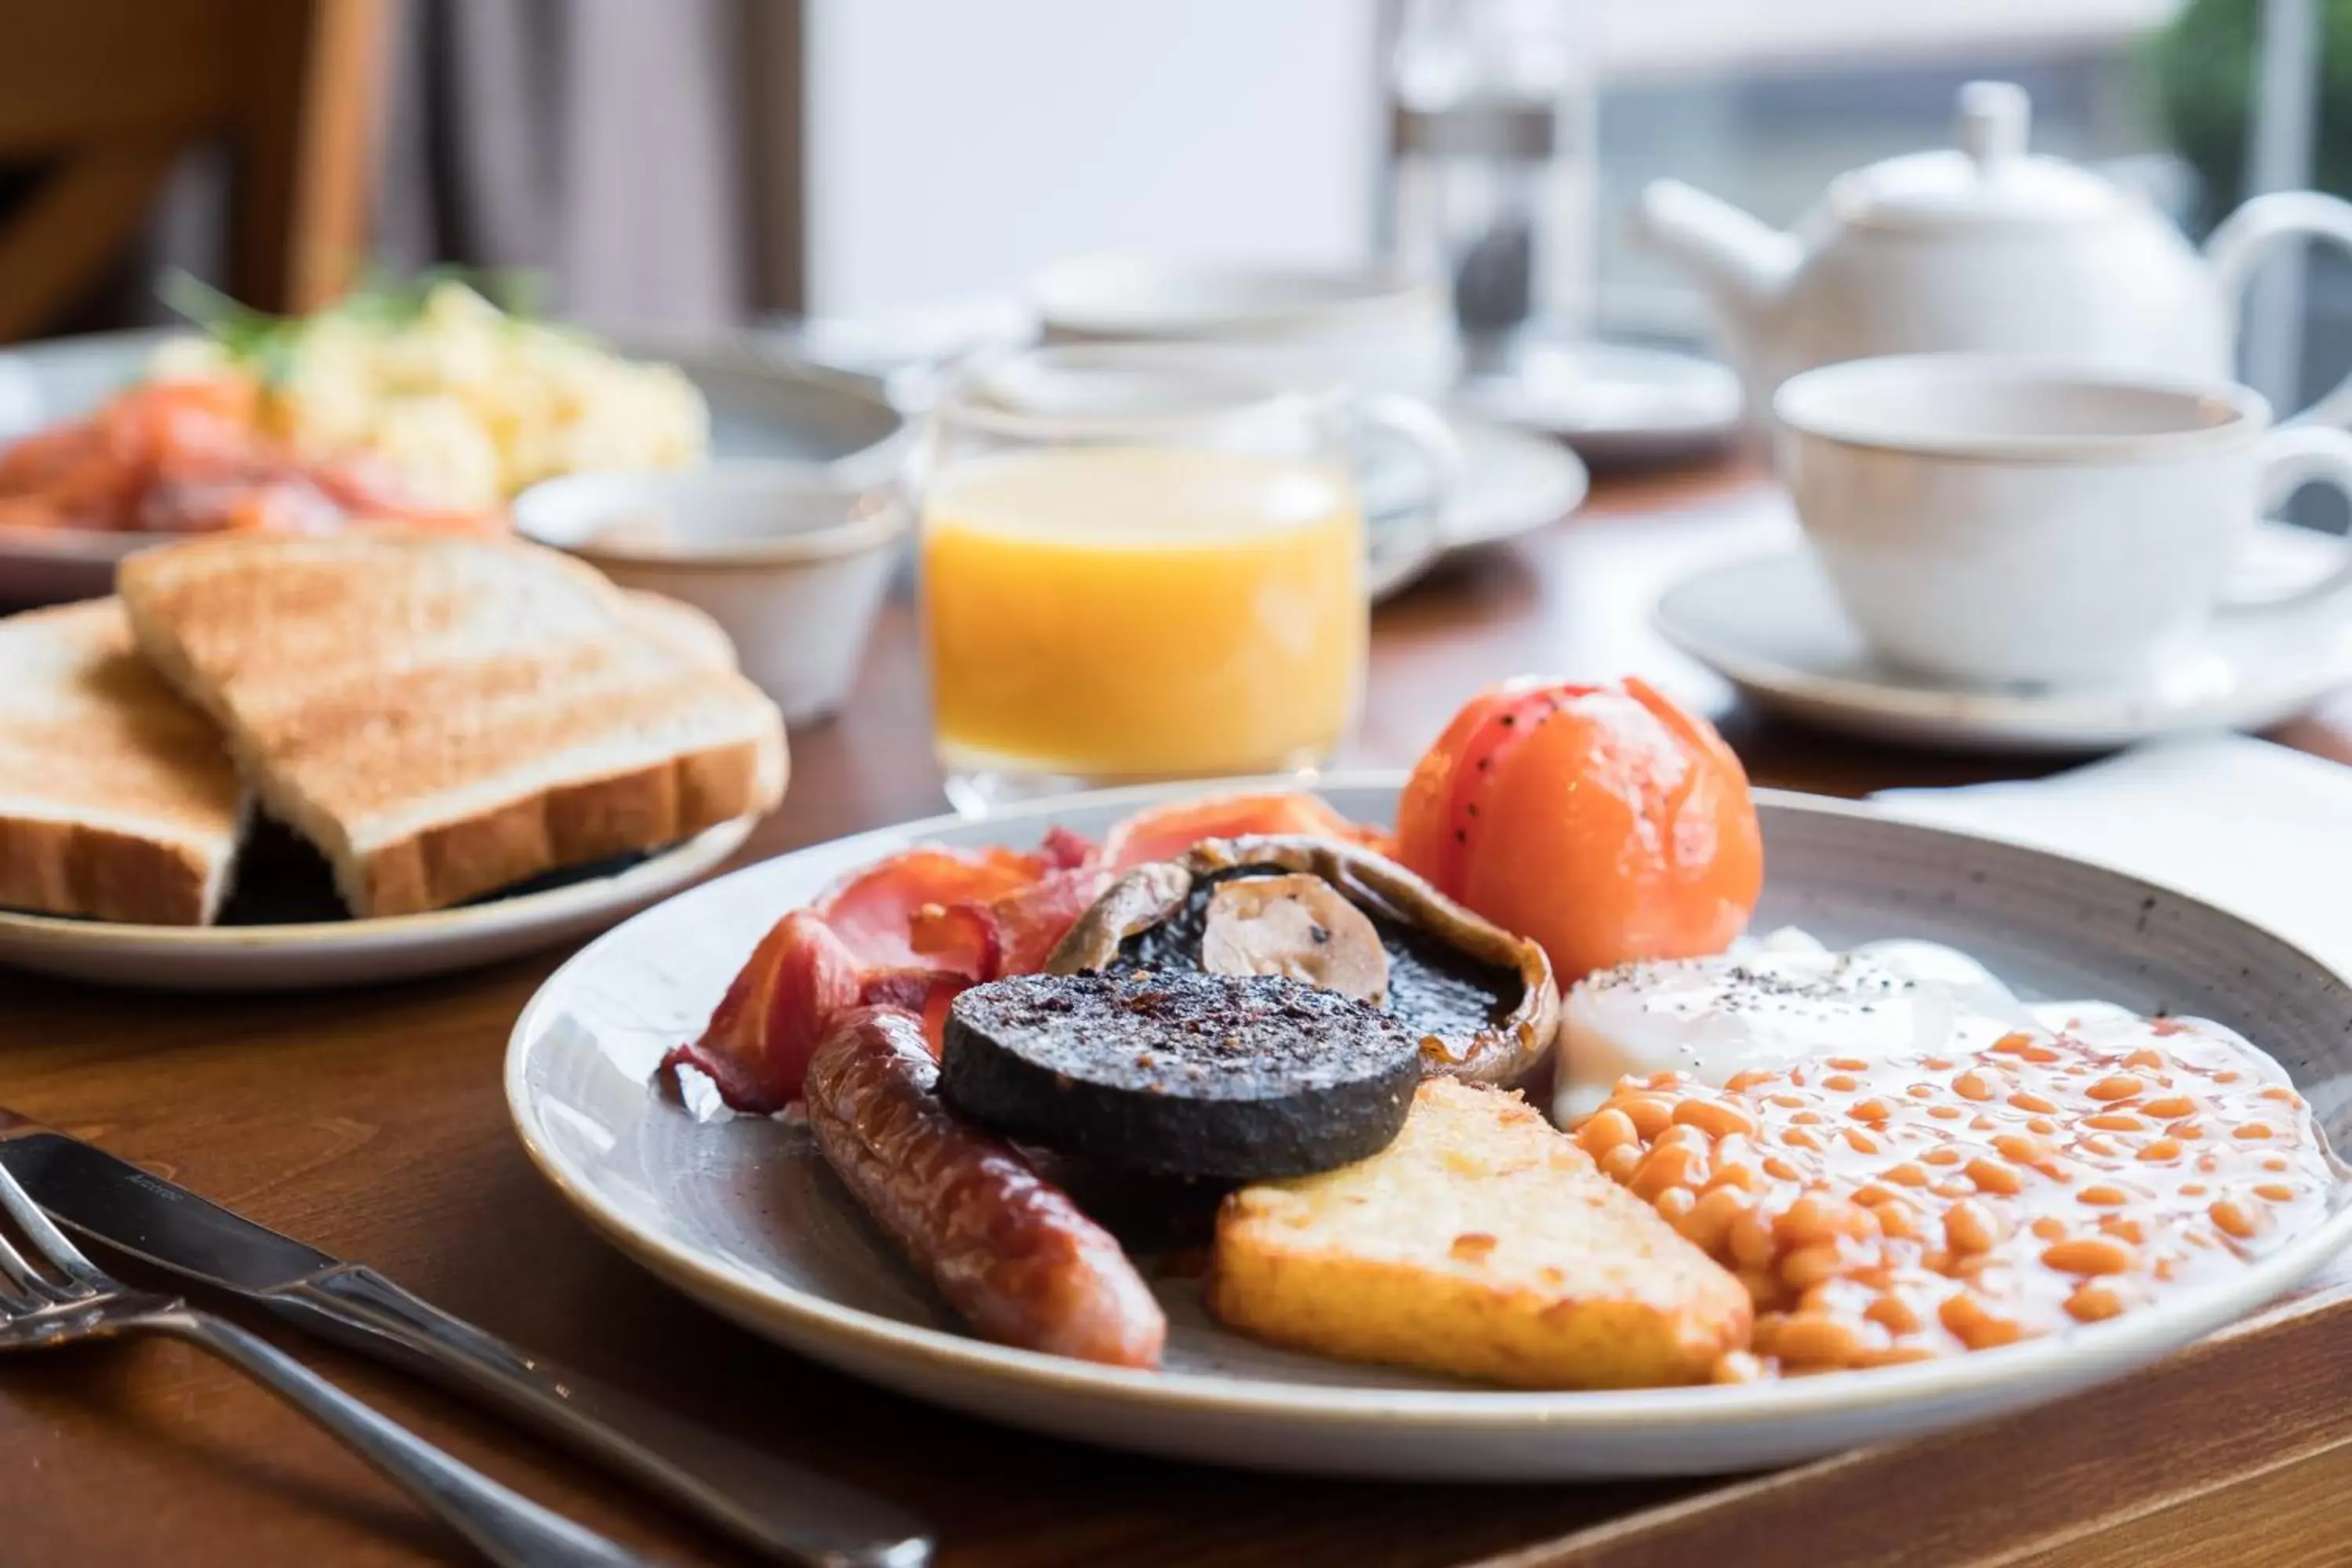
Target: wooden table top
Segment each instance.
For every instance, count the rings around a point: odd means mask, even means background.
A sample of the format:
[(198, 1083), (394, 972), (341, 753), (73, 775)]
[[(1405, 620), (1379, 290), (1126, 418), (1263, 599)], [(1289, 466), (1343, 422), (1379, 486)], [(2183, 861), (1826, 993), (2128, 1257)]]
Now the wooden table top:
[[(509, 1025), (561, 952), (446, 979), (352, 992), (246, 999), (125, 994), (0, 973), (0, 1103), (94, 1140), (287, 1232), (383, 1269), (435, 1302), (538, 1351), (913, 1503), (938, 1523), (948, 1565), (1345, 1563), (1386, 1568), (1469, 1563), (2330, 1563), (2345, 1561), (2352, 1518), (2352, 1363), (2326, 1292), (2055, 1411), (1743, 1482), (1489, 1488), (1353, 1485), (1240, 1474), (1118, 1456), (993, 1427), (850, 1382), (730, 1326), (656, 1281), (592, 1234), (534, 1174), (507, 1122), (499, 1075)], [(463, 1559), (457, 1540), (268, 1394), (189, 1349), (142, 1342), (13, 1362), (0, 1376), (0, 1564), (403, 1564)], [(1367, 720), (1345, 763), (1406, 764), (1472, 689), (1523, 669), (1601, 678), (1636, 670), (1717, 716), (1759, 783), (1838, 793), (2029, 774), (2037, 764), (1885, 751), (1808, 735), (1732, 706), (1729, 690), (1656, 642), (1645, 622), (1657, 586), (1696, 562), (1765, 546), (1789, 529), (1774, 494), (1739, 468), (1601, 486), (1585, 514), (1453, 565), (1378, 613)], [(910, 613), (888, 607), (848, 713), (795, 738), (792, 795), (746, 853), (752, 858), (941, 808)], [(240, 1312), (235, 1314), (462, 1457), (592, 1524), (677, 1562), (745, 1561), (597, 1474), (440, 1394)], [(2352, 707), (2294, 726), (2292, 742), (2352, 762)]]

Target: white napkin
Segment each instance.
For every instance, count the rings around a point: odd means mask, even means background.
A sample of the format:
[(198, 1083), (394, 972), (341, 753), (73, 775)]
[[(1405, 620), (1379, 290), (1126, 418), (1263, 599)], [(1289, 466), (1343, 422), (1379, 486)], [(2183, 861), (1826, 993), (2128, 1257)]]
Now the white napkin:
[(2217, 733), (2155, 742), (2046, 780), (1943, 789), (1883, 791), (1872, 799), (1890, 813), (1932, 824), (1965, 827), (2074, 855), (2190, 894), (2266, 928), (2345, 973), (2352, 975), (2352, 768), (2246, 736)]

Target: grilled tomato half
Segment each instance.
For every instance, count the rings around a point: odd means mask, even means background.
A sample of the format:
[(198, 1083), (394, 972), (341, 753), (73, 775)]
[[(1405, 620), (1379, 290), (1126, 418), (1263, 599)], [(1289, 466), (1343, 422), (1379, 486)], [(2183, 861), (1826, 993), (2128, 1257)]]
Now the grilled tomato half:
[(1633, 678), (1601, 687), (1522, 678), (1487, 689), (1467, 703), (1418, 763), (1398, 806), (1397, 858), (1439, 889), (1495, 923), (1544, 945), (1562, 990), (1583, 974), (1625, 962), (1717, 952), (1742, 931), (1761, 888), (1761, 836), (1741, 763), (1710, 725)]

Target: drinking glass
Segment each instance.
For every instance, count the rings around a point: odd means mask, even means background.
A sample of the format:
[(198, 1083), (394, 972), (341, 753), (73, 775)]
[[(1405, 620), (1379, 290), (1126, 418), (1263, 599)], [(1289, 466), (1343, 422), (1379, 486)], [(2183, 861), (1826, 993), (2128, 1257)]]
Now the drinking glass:
[(1549, 335), (1573, 340), (1589, 335), (1593, 323), (1597, 258), (1598, 99), (1582, 0), (1407, 0), (1391, 64), (1391, 152), (1386, 221), (1393, 259), (1412, 272), (1451, 278), (1456, 316), (1474, 369), (1503, 370), (1524, 326), (1538, 321)]
[(957, 809), (975, 815), (1015, 798), (1107, 784), (1305, 770), (1321, 765), (1354, 721), (1362, 687), (1368, 636), (1363, 521), (1349, 457), (1357, 430), (1383, 415), (1338, 386), (1311, 390), (1261, 377), (1215, 353), (1184, 347), (1091, 346), (1041, 349), (979, 364), (946, 389), (932, 413), (917, 464), (921, 509), (921, 599), (940, 755)]

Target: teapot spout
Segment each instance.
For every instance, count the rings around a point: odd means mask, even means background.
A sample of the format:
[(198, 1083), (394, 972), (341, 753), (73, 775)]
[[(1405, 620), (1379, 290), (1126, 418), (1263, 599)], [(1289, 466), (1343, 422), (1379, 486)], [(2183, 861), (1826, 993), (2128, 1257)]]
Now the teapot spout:
[(1637, 202), (1635, 233), (1643, 243), (1684, 265), (1702, 282), (1728, 322), (1739, 329), (1780, 298), (1801, 263), (1801, 245), (1794, 237), (1774, 229), (1731, 205), (1675, 179), (1658, 179), (1645, 185)]

